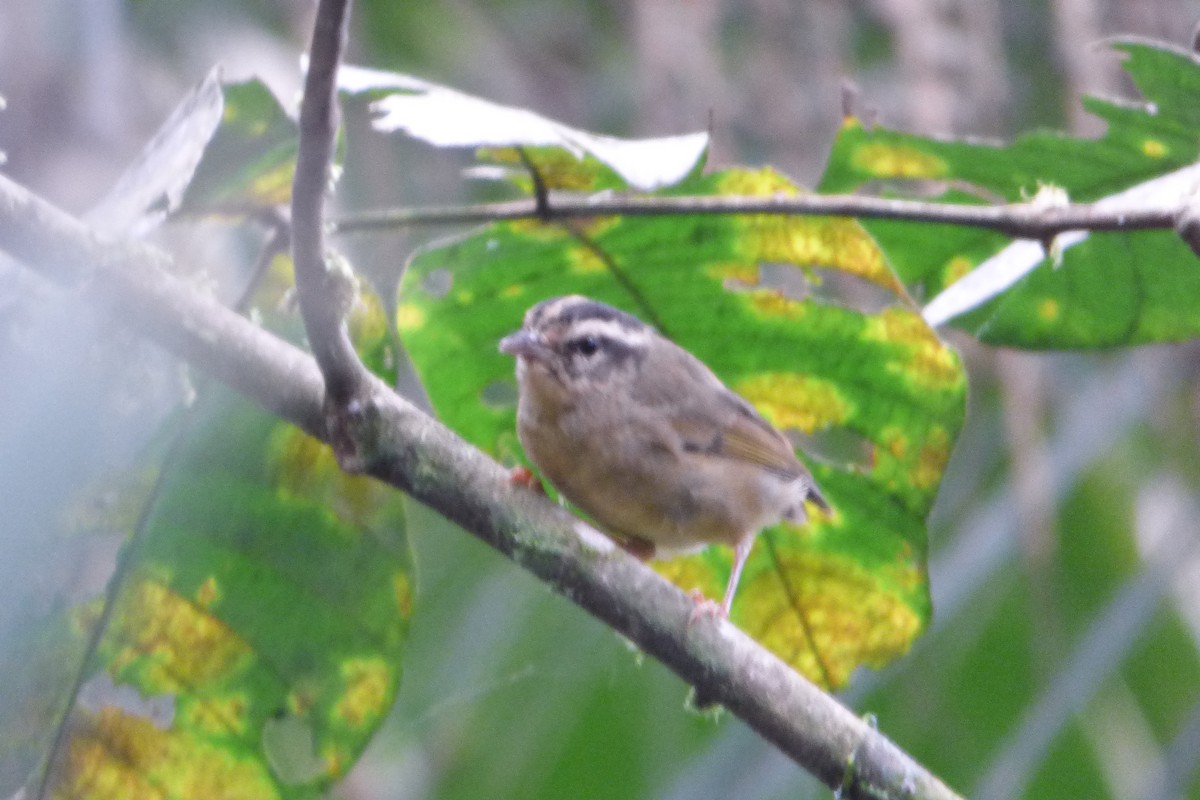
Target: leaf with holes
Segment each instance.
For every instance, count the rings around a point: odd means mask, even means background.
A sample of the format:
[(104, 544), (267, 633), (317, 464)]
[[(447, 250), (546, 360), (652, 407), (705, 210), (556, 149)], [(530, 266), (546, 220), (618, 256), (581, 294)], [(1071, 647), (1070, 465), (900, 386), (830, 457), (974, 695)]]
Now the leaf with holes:
[(169, 459), (141, 531), (127, 549), (115, 580), (118, 588), (87, 671), (90, 685), (134, 687), (142, 700), (132, 703), (110, 689), (81, 694), (64, 726), (50, 778), (55, 795), (89, 798), (159, 795), (175, 797), (315, 797), (348, 771), (388, 711), (397, 688), (412, 596), (404, 520), (398, 496), (379, 483), (342, 473), (324, 445), (257, 409), (226, 397), (214, 405)]
[(177, 209), (222, 119), (225, 103), (219, 68), (214, 68), (198, 86), (184, 98), (137, 157), (126, 169), (102, 199), (86, 216), (87, 222), (96, 229), (115, 234), (140, 234), (151, 228)]
[[(1006, 146), (932, 139), (881, 128), (867, 130), (855, 119), (848, 120), (835, 142), (821, 187), (822, 192), (849, 192), (880, 182), (895, 194), (916, 193), (927, 198), (930, 188), (941, 188), (945, 202), (1013, 202), (1065, 193), (1073, 201), (1098, 203), (1111, 209), (1173, 207), (1194, 191), (1200, 176), (1193, 165), (1200, 151), (1196, 130), (1200, 119), (1194, 99), (1200, 90), (1200, 63), (1194, 54), (1147, 42), (1125, 41), (1113, 46), (1125, 55), (1124, 66), (1145, 99), (1140, 106), (1087, 98), (1084, 107), (1108, 123), (1105, 135), (1090, 141), (1055, 133), (1029, 134)], [(1174, 231), (1077, 234), (1059, 239), (1062, 250), (1048, 259), (1042, 249), (992, 233), (960, 227), (879, 220), (865, 222), (907, 285), (931, 297), (977, 268), (1005, 277), (951, 310), (937, 312), (937, 319), (957, 316), (957, 324), (989, 343), (1036, 348), (1089, 348), (1186, 339), (1200, 334), (1200, 318), (1194, 298), (1200, 295), (1200, 273), (1193, 253)]]
[[(904, 652), (929, 620), (925, 520), (962, 421), (965, 383), (959, 359), (922, 321), (872, 239), (852, 220), (745, 215), (604, 218), (557, 225), (528, 222), (498, 224), (422, 253), (412, 262), (401, 285), (397, 324), (437, 412), (462, 435), (510, 463), (522, 459), (515, 433), (513, 360), (497, 352), (497, 339), (517, 328), (527, 307), (550, 296), (578, 292), (633, 312), (699, 357), (781, 429), (807, 440), (813, 474), (836, 511), (801, 528), (783, 524), (768, 531), (755, 545), (732, 612), (734, 621), (807, 675), (830, 687), (841, 686), (858, 664), (879, 665)], [(730, 572), (731, 550), (716, 545), (699, 554), (658, 562), (659, 570), (682, 587), (717, 597)], [(772, 171), (731, 170), (682, 182), (670, 191), (682, 194), (794, 194), (796, 187)]]

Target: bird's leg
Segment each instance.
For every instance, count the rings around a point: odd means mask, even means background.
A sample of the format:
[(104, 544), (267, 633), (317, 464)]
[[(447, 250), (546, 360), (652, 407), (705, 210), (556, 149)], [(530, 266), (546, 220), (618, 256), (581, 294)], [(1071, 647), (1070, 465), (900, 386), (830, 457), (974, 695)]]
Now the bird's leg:
[(743, 568), (752, 548), (754, 535), (744, 537), (734, 548), (735, 558), (731, 573), (720, 608), (722, 615), (728, 618)]
[(735, 558), (722, 603), (718, 605), (713, 601), (704, 597), (698, 590), (693, 590), (692, 595), (697, 604), (691, 613), (687, 625), (688, 629), (698, 619), (703, 616), (713, 618), (722, 617), (728, 619), (740, 576), (751, 549), (755, 537), (751, 536), (746, 537), (735, 546), (734, 550)]

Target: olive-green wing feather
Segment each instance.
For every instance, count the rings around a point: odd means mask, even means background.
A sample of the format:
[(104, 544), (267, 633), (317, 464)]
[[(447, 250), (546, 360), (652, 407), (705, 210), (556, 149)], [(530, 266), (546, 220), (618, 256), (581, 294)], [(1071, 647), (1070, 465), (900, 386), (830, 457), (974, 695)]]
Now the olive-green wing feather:
[(687, 402), (672, 418), (672, 425), (681, 438), (684, 450), (753, 463), (787, 478), (801, 476), (806, 470), (798, 461), (788, 440), (766, 422), (743, 400), (722, 387), (720, 395), (709, 399), (709, 403)]
[(679, 438), (684, 451), (743, 461), (757, 465), (788, 479), (803, 479), (808, 488), (808, 497), (821, 507), (828, 510), (828, 504), (817, 489), (809, 471), (797, 458), (790, 442), (756, 412), (750, 404), (727, 388), (702, 362), (669, 342), (665, 348), (658, 349), (643, 368), (654, 376), (654, 380), (639, 382), (635, 389), (635, 400), (660, 409)]

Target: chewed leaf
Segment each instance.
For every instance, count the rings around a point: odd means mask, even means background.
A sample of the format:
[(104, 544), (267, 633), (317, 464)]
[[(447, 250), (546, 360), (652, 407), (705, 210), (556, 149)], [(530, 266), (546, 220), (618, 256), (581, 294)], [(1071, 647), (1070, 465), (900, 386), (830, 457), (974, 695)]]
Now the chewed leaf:
[(389, 710), (397, 688), (413, 593), (400, 498), (376, 482), (342, 473), (324, 445), (246, 405), (224, 400), (169, 464), (143, 531), (128, 551), (90, 669), (110, 675), (117, 688), (134, 687), (141, 697), (164, 702), (170, 713), (156, 716), (104, 695), (76, 704), (50, 774), (54, 791), (66, 797), (138, 797), (146, 791), (181, 797), (312, 797), (347, 772)]
[(60, 762), (56, 796), (116, 800), (134, 797), (262, 798), (268, 800), (286, 796), (263, 762), (248, 752), (236, 753), (218, 738), (187, 730), (164, 731), (146, 719), (107, 707), (99, 712), (78, 714), (72, 724), (68, 749)]
[[(854, 221), (758, 215), (658, 217), (604, 217), (562, 227), (529, 222), (497, 225), (421, 254), (413, 261), (401, 285), (397, 324), (437, 412), (464, 436), (506, 460), (522, 458), (515, 434), (513, 362), (495, 349), (499, 338), (517, 328), (527, 307), (550, 296), (577, 292), (631, 311), (698, 356), (778, 427), (799, 434), (833, 434), (858, 444), (835, 458), (803, 453), (834, 512), (815, 511), (806, 526), (781, 525), (757, 539), (732, 614), (734, 621), (815, 681), (839, 687), (858, 664), (878, 665), (904, 652), (929, 619), (925, 521), (963, 418), (965, 379), (957, 356), (924, 323), (872, 239)], [(719, 598), (733, 561), (729, 548), (715, 545), (698, 554), (656, 564), (676, 584)], [(769, 194), (798, 190), (771, 170), (732, 170), (682, 182), (671, 191), (690, 194)], [(854, 298), (866, 294), (883, 296), (882, 308), (858, 308)], [(840, 299), (825, 297), (826, 284), (846, 284), (854, 291)]]
[(224, 108), (220, 124), (207, 148), (183, 199), (182, 211), (194, 214), (251, 213), (263, 209), (287, 204), (290, 200), (299, 128), (266, 85), (257, 79), (223, 86)]
[[(582, 131), (523, 108), (502, 105), (410, 76), (354, 67), (344, 67), (338, 72), (341, 90), (354, 93), (376, 90), (393, 91), (372, 105), (378, 115), (374, 122), (376, 129), (387, 132), (401, 131), (440, 147), (511, 148), (554, 148), (569, 154), (577, 163), (587, 156), (614, 171), (629, 187), (646, 191), (678, 182), (696, 169), (707, 151), (708, 135), (702, 132), (678, 136), (636, 140), (621, 139)], [(551, 188), (577, 188), (577, 182), (556, 182), (553, 171), (548, 171), (547, 181)]]
[(224, 101), (219, 68), (214, 68), (204, 80), (180, 103), (143, 150), (104, 197), (86, 216), (88, 223), (97, 229), (116, 234), (140, 233), (156, 224), (179, 207), (185, 192), (222, 118)]
[(267, 87), (258, 79), (224, 85), (216, 68), (178, 106), (136, 160), (126, 170), (101, 202), (87, 216), (88, 223), (106, 232), (140, 234), (174, 213), (205, 214), (246, 214), (285, 204), (289, 201), (299, 129)]
[[(1098, 347), (1186, 339), (1200, 334), (1200, 317), (1192, 300), (1200, 288), (1194, 253), (1171, 230), (1112, 233), (1066, 232), (1051, 242), (1011, 241), (999, 234), (951, 226), (868, 220), (865, 225), (879, 242), (907, 285), (930, 300), (924, 316), (934, 326), (953, 321), (989, 343), (1037, 348)], [(947, 202), (1039, 202), (1048, 195), (1094, 204), (1101, 211), (1176, 209), (1196, 191), (1198, 143), (1195, 133), (1198, 117), (1193, 99), (1200, 88), (1200, 63), (1192, 53), (1139, 41), (1114, 44), (1125, 56), (1124, 66), (1145, 99), (1136, 104), (1086, 98), (1085, 107), (1107, 123), (1105, 135), (1093, 140), (1052, 133), (1028, 134), (1007, 145), (933, 139), (880, 128), (867, 130), (856, 119), (847, 120), (834, 146), (821, 189), (830, 192), (856, 191), (865, 184), (881, 185), (900, 195), (921, 180), (919, 196), (926, 197), (931, 187), (942, 187)]]

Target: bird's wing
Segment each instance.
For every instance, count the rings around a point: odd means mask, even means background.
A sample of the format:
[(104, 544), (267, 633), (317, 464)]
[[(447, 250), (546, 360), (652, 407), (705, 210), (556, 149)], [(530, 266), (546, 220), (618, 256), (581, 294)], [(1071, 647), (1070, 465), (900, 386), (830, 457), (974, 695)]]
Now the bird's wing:
[(806, 470), (797, 459), (788, 440), (764, 420), (744, 400), (722, 387), (720, 395), (705, 403), (693, 402), (684, 404), (672, 418), (672, 426), (682, 440), (684, 450), (691, 452), (752, 463), (787, 478), (799, 478)]
[(808, 488), (807, 496), (820, 507), (828, 509), (828, 504), (817, 489), (810, 472), (797, 458), (790, 442), (756, 412), (748, 402), (730, 390), (699, 360), (684, 352), (684, 358), (670, 366), (650, 365), (656, 372), (656, 380), (639, 385), (636, 400), (659, 410), (669, 421), (683, 451), (753, 464), (787, 479), (802, 479)]

